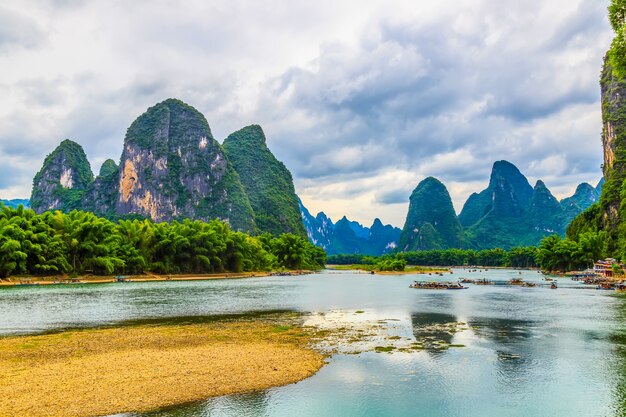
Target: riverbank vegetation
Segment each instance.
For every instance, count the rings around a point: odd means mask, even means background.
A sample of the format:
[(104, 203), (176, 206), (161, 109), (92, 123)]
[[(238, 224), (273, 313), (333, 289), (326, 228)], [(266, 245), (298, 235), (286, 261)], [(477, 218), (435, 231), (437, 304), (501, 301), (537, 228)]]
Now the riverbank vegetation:
[(114, 222), (87, 212), (73, 211), (66, 215), (58, 211), (37, 214), (32, 210), (21, 207), (14, 209), (0, 205), (0, 278), (20, 274), (40, 275), (79, 274), (109, 275), (114, 274), (136, 274), (148, 271), (164, 274), (175, 274), (260, 271), (283, 269), (321, 269), (325, 266), (326, 254), (322, 249), (313, 245), (304, 238), (293, 234), (251, 236), (244, 233), (232, 231), (227, 224), (217, 220), (208, 222), (186, 220), (167, 223), (154, 223), (148, 220), (124, 220)]
[(576, 239), (566, 238), (564, 239), (557, 235), (550, 236), (543, 239), (537, 250), (537, 262), (543, 270), (550, 271), (559, 271), (563, 272), (575, 270), (582, 270), (592, 267), (594, 262), (610, 255), (608, 234), (603, 231), (598, 232), (589, 232), (579, 234)]
[(536, 261), (537, 247), (520, 247), (506, 251), (502, 249), (492, 249), (479, 251), (462, 249), (428, 250), (391, 254), (378, 257), (357, 254), (339, 255), (330, 255), (327, 260), (327, 264), (346, 265), (354, 264), (371, 265), (384, 265), (393, 264), (394, 260), (400, 264), (409, 265), (432, 266), (462, 266), (477, 265), (493, 267), (507, 267), (522, 268), (539, 267)]
[(302, 326), (302, 317), (295, 313), (269, 313), (257, 316), (236, 316), (191, 323), (159, 323), (99, 329), (74, 330), (35, 336), (4, 337), (0, 339), (0, 388), (7, 394), (0, 396), (0, 415), (25, 417), (38, 416), (76, 417), (147, 411), (171, 405), (201, 400), (214, 396), (261, 390), (299, 381), (312, 375), (324, 364), (324, 355), (310, 348), (322, 334), (314, 328)]
[(432, 250), (398, 253), (377, 257), (355, 254), (329, 256), (327, 260), (328, 264), (339, 265), (368, 265), (373, 270), (381, 270), (376, 266), (388, 264), (396, 260), (408, 265), (433, 266), (474, 266), (497, 267), (526, 268), (540, 268), (545, 271), (555, 271), (564, 272), (574, 270), (581, 270), (592, 267), (594, 262), (609, 256), (620, 258), (619, 253), (615, 253), (610, 250), (610, 243), (606, 231), (581, 233), (574, 238), (562, 238), (557, 235), (548, 236), (543, 239), (538, 247), (523, 247), (513, 248), (507, 251), (502, 249), (492, 249), (479, 251), (462, 249)]

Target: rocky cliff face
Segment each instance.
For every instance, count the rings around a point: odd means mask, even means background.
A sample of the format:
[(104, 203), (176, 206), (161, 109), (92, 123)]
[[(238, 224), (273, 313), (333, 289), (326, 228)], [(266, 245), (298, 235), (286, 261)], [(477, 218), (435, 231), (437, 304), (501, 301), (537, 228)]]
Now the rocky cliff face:
[(330, 240), (334, 229), (334, 225), (331, 219), (330, 219), (321, 211), (317, 216), (313, 216), (303, 204), (298, 196), (298, 202), (301, 215), (303, 222), (309, 241), (315, 245), (320, 247), (327, 251), (328, 251), (330, 244)]
[(100, 216), (111, 218), (120, 218), (125, 217), (125, 214), (118, 214), (116, 211), (116, 202), (118, 198), (119, 186), (119, 168), (115, 162), (109, 159), (101, 166), (99, 174), (87, 189), (81, 201), (81, 210), (91, 211)]
[(73, 141), (66, 139), (49, 155), (45, 159), (44, 164), (33, 180), (33, 188), (31, 198), (31, 206), (38, 214), (48, 210), (54, 210), (69, 211), (80, 208), (83, 195), (93, 180), (93, 174), (83, 148)]
[(597, 186), (601, 188), (600, 202), (591, 206), (583, 213), (572, 221), (567, 230), (567, 236), (576, 240), (581, 233), (590, 232), (605, 231), (608, 235), (608, 252), (620, 257), (626, 256), (626, 220), (626, 207), (622, 203), (622, 197), (625, 191), (626, 169), (626, 78), (616, 76), (607, 58), (605, 58), (600, 82), (602, 110), (602, 141), (604, 153), (604, 162), (603, 167), (604, 183)]
[(208, 124), (203, 115), (193, 108), (178, 100), (169, 99), (149, 109), (134, 122), (127, 131), (118, 176), (118, 196), (114, 210), (120, 214), (137, 214), (158, 221), (168, 221), (178, 218), (189, 218), (207, 220), (218, 218), (229, 222), (235, 230), (254, 231), (254, 217), (250, 204), (237, 174), (226, 158), (220, 145), (213, 137)]
[(411, 195), (407, 218), (399, 240), (399, 248), (403, 251), (425, 250), (436, 249), (459, 248), (464, 246), (464, 239), (461, 225), (457, 217), (449, 194), (445, 186), (438, 180), (432, 177), (428, 177), (419, 183)]
[[(290, 171), (268, 150), (262, 129), (256, 125), (247, 127), (230, 135), (225, 144), (229, 157), (224, 149), (214, 138), (205, 117), (192, 107), (178, 100), (168, 99), (150, 108), (133, 122), (127, 131), (119, 167), (112, 159), (104, 162), (95, 181), (84, 152), (78, 144), (67, 140), (47, 157), (33, 184), (33, 207), (39, 212), (55, 209), (67, 211), (75, 208), (94, 212), (99, 215), (115, 219), (133, 217), (150, 218), (155, 221), (167, 221), (186, 218), (204, 220), (220, 219), (229, 222), (234, 230), (279, 233), (288, 232), (306, 236)], [(245, 188), (230, 159), (235, 162), (245, 181)], [(255, 226), (255, 214), (249, 200), (254, 202), (260, 227)]]
[(283, 233), (293, 233), (304, 237), (308, 234), (305, 230), (291, 174), (282, 162), (278, 161), (267, 146), (265, 134), (259, 125), (253, 125), (244, 128), (228, 136), (222, 145), (228, 159), (239, 176), (247, 194), (254, 213), (257, 227), (260, 232), (266, 232), (276, 235)]
[(619, 212), (621, 197), (622, 186), (626, 177), (626, 79), (615, 77), (609, 61), (606, 57), (601, 77), (602, 124), (603, 122), (602, 139), (604, 154), (603, 172), (605, 181), (601, 198), (603, 209), (603, 221), (608, 228), (617, 228), (621, 217)]

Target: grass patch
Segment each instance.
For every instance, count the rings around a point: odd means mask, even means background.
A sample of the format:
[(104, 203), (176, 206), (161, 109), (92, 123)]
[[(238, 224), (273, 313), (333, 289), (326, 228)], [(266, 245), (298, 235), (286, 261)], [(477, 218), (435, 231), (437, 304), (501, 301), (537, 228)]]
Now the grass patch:
[(19, 349), (34, 349), (38, 347), (38, 344), (36, 343), (25, 343), (16, 347)]
[(286, 325), (277, 325), (279, 326), (274, 326), (272, 329), (272, 331), (277, 332), (284, 332), (288, 331), (292, 329), (292, 326)]
[(376, 352), (390, 352), (396, 349), (396, 347), (392, 346), (376, 346), (375, 349)]

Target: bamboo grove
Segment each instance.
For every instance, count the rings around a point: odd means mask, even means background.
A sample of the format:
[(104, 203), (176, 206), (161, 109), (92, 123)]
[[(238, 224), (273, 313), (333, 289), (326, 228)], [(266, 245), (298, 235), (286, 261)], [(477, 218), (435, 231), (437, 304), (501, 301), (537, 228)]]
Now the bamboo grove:
[(217, 220), (208, 222), (185, 220), (181, 222), (155, 223), (148, 220), (122, 220), (116, 223), (88, 212), (74, 211), (67, 214), (57, 211), (38, 214), (21, 206), (15, 209), (0, 205), (0, 278), (11, 275), (26, 274), (36, 275), (79, 274), (109, 275), (114, 274), (137, 274), (146, 271), (165, 274), (262, 271), (285, 269), (319, 269), (324, 267), (326, 255), (322, 249), (316, 247), (300, 236), (285, 234), (275, 237), (268, 234), (254, 236), (230, 230), (229, 225)]

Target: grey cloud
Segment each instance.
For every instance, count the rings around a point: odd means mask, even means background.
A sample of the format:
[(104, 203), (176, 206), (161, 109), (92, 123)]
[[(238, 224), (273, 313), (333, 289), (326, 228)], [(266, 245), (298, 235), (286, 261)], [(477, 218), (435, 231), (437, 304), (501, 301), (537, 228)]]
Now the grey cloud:
[[(531, 37), (525, 42), (527, 22), (522, 19), (513, 22), (517, 10), (505, 12), (490, 2), (483, 2), (483, 8), (475, 12), (486, 15), (469, 36), (450, 29), (448, 16), (424, 25), (414, 22), (408, 24), (384, 22), (372, 29), (380, 36), (371, 36), (357, 46), (337, 45), (322, 49), (314, 70), (291, 69), (283, 74), (278, 83), (277, 94), (291, 94), (287, 105), (314, 116), (322, 122), (313, 128), (298, 128), (281, 134), (309, 138), (302, 146), (307, 150), (290, 155), (297, 175), (311, 178), (365, 171), (367, 164), (333, 164), (328, 155), (341, 145), (377, 142), (386, 151), (367, 162), (379, 169), (399, 166), (414, 170), (422, 160), (462, 148), (476, 156), (477, 162), (470, 166), (451, 164), (427, 174), (442, 174), (454, 180), (473, 181), (489, 170), (493, 161), (499, 159), (516, 159), (523, 172), (547, 152), (564, 153), (568, 164), (567, 173), (596, 170), (599, 155), (581, 154), (573, 147), (552, 149), (548, 137), (543, 145), (532, 147), (532, 153), (526, 149), (527, 138), (520, 135), (510, 137), (510, 133), (525, 129), (530, 131), (537, 121), (550, 118), (576, 105), (596, 104), (599, 98), (597, 82), (601, 53), (598, 49), (598, 42), (605, 38), (607, 30), (599, 6), (593, 5), (590, 18), (587, 1), (562, 21), (555, 19), (556, 28), (546, 31), (544, 39), (536, 42)], [(584, 53), (593, 56), (590, 73), (585, 62), (581, 67), (562, 68), (569, 61), (568, 54)], [(490, 28), (485, 21), (502, 21), (501, 28), (507, 36), (491, 44), (486, 43)], [(338, 130), (319, 138), (317, 130), (330, 131), (330, 125)], [(577, 141), (597, 141), (597, 135), (586, 138), (576, 137)], [(554, 40), (566, 41), (572, 51), (563, 51), (563, 44)], [(319, 149), (311, 154), (310, 143), (314, 143)], [(287, 140), (277, 139), (282, 144), (287, 146)], [(359, 128), (344, 129), (345, 125)], [(507, 43), (516, 43), (513, 49)]]
[[(308, 22), (334, 18), (332, 25), (343, 21), (303, 2), (280, 5), (274, 14), (251, 2), (214, 2), (182, 8), (159, 2), (146, 9), (146, 3), (134, 2), (115, 12), (91, 2), (51, 1), (48, 6), (62, 14), (80, 13), (90, 7), (104, 14), (95, 27), (113, 51), (111, 67), (32, 77), (10, 86), (22, 100), (0, 116), (0, 153), (13, 158), (30, 158), (33, 175), (46, 154), (66, 136), (82, 144), (92, 162), (118, 158), (126, 128), (147, 108), (169, 97), (181, 98), (205, 114), (217, 140), (244, 126), (256, 122), (264, 127), (270, 148), (291, 170), (296, 181), (309, 189), (343, 182), (353, 185), (333, 188), (339, 198), (373, 195), (378, 205), (405, 203), (418, 178), (432, 174), (443, 181), (460, 183), (486, 181), (494, 160), (509, 159), (533, 179), (542, 177), (558, 187), (583, 179), (596, 181), (602, 152), (599, 147), (600, 121), (590, 117), (580, 126), (574, 122), (599, 107), (598, 75), (604, 50), (611, 39), (603, 2), (584, 0), (565, 14), (552, 14), (544, 10), (550, 1), (507, 2), (484, 0), (464, 3), (424, 19), (372, 15), (353, 39), (327, 39), (319, 45), (317, 57), (306, 65), (299, 61), (272, 68), (269, 52), (282, 51), (282, 40), (295, 38), (307, 47), (321, 39), (322, 31), (306, 35)], [(12, 30), (1, 24), (7, 12), (0, 8), (0, 54), (20, 45), (35, 48), (46, 41), (41, 29), (26, 17), (11, 20)], [(379, 183), (365, 180), (382, 177), (394, 169), (415, 174), (416, 181), (404, 189), (378, 189)], [(50, 129), (34, 129), (39, 120), (50, 122)], [(299, 52), (288, 47), (282, 55)]]
[(0, 54), (14, 48), (31, 48), (39, 45), (46, 39), (43, 31), (35, 21), (15, 11), (0, 6)]
[(407, 204), (411, 192), (403, 189), (395, 189), (397, 190), (383, 191), (376, 194), (376, 201), (382, 204)]
[(56, 106), (63, 106), (66, 94), (62, 91), (64, 87), (68, 85), (69, 80), (65, 77), (54, 77), (53, 79), (39, 78), (31, 78), (22, 80), (15, 85), (14, 89), (24, 96), (26, 103), (32, 106), (41, 106), (45, 107)]

